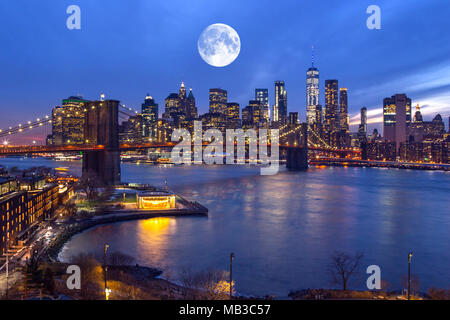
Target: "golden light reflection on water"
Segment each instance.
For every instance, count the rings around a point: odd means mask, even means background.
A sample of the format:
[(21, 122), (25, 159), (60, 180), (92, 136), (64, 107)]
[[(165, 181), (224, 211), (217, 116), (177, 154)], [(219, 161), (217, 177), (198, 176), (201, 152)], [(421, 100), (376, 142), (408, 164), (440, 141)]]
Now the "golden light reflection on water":
[(161, 234), (166, 233), (166, 231), (169, 227), (177, 225), (176, 224), (176, 220), (172, 218), (158, 217), (160, 218), (154, 218), (146, 220), (141, 220), (139, 225), (139, 229), (145, 233), (151, 233), (152, 236), (163, 235)]
[(170, 240), (170, 236), (176, 233), (176, 218), (171, 218), (161, 217), (159, 218), (155, 218), (139, 221), (136, 231), (137, 245), (141, 248), (145, 248), (152, 257), (154, 259), (152, 263), (159, 263), (163, 256), (168, 246), (172, 245)]

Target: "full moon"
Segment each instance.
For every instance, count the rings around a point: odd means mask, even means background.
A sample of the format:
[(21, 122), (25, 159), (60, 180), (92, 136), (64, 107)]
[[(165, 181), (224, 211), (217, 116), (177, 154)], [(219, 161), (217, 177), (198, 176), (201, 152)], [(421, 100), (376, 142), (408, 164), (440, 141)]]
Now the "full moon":
[(237, 57), (240, 51), (240, 39), (238, 33), (231, 27), (225, 24), (217, 23), (209, 26), (201, 33), (197, 44), (199, 53), (203, 60), (210, 65), (217, 67), (223, 67), (232, 63)]

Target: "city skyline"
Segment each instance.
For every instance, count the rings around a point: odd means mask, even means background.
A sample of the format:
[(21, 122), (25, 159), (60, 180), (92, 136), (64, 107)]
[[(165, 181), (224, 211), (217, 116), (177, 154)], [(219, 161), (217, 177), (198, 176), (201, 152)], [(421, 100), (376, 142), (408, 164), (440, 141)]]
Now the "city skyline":
[[(122, 13), (122, 4), (112, 4), (106, 8), (83, 1), (78, 1), (82, 12), (82, 30), (72, 31), (65, 29), (65, 4), (44, 3), (33, 5), (14, 23), (8, 15), (2, 23), (16, 26), (14, 40), (2, 30), (6, 50), (0, 52), (0, 59), (7, 62), (14, 59), (15, 63), (4, 65), (4, 76), (0, 82), (6, 93), (0, 105), (8, 111), (0, 123), (1, 128), (16, 124), (25, 111), (31, 119), (41, 116), (60, 102), (62, 98), (79, 94), (88, 99), (98, 99), (101, 93), (137, 110), (148, 92), (161, 107), (168, 93), (176, 91), (181, 80), (193, 89), (200, 114), (208, 111), (209, 105), (208, 89), (217, 87), (227, 90), (231, 101), (238, 102), (242, 107), (253, 98), (255, 88), (268, 88), (270, 109), (276, 101), (272, 83), (277, 80), (284, 80), (289, 99), (287, 112), (298, 112), (301, 122), (306, 120), (305, 90), (306, 86), (305, 72), (311, 65), (311, 44), (315, 47), (315, 65), (320, 71), (319, 87), (320, 93), (319, 103), (324, 105), (324, 84), (326, 79), (337, 79), (340, 86), (348, 88), (348, 108), (351, 131), (355, 132), (359, 123), (359, 109), (367, 105), (369, 132), (375, 127), (381, 132), (382, 99), (396, 93), (406, 93), (413, 101), (413, 105), (420, 104), (424, 118), (430, 120), (439, 112), (445, 120), (449, 115), (447, 99), (450, 95), (448, 79), (449, 69), (445, 67), (450, 46), (437, 35), (430, 33), (432, 27), (438, 27), (438, 17), (430, 24), (437, 24), (425, 30), (405, 22), (411, 17), (425, 10), (439, 16), (444, 11), (445, 4), (431, 4), (426, 7), (416, 0), (405, 5), (382, 2), (382, 30), (368, 30), (365, 25), (367, 3), (344, 5), (326, 1), (319, 4), (305, 2), (299, 15), (302, 19), (285, 19), (278, 25), (271, 22), (253, 29), (239, 19), (252, 9), (252, 2), (244, 5), (232, 1), (229, 8), (208, 8), (206, 2), (199, 2), (186, 8), (175, 1), (168, 4), (155, 4), (150, 9), (145, 2), (137, 2), (131, 10)], [(215, 68), (204, 64), (195, 47), (196, 41), (202, 29), (213, 22), (211, 11), (218, 14), (213, 19), (230, 24), (242, 38), (242, 51), (234, 63), (225, 68)], [(31, 13), (47, 18), (36, 22), (36, 32), (40, 32), (39, 43), (30, 35)], [(153, 25), (158, 32), (154, 33), (144, 22), (145, 12), (161, 13)], [(45, 45), (49, 49), (31, 53), (23, 49), (22, 42), (30, 46)], [(132, 15), (136, 24), (123, 24), (120, 20), (123, 14)], [(268, 5), (261, 8), (262, 18), (272, 14), (281, 18), (279, 13), (273, 13)], [(394, 50), (387, 49), (399, 39), (406, 39), (404, 45)], [(294, 9), (301, 6), (291, 1), (283, 1), (284, 7)], [(94, 52), (90, 47), (105, 46), (105, 54)], [(333, 25), (333, 31), (323, 27), (324, 20)], [(106, 33), (107, 23), (112, 23), (114, 32)], [(67, 40), (54, 43), (53, 36)], [(266, 41), (259, 41), (259, 34), (266, 35)], [(4, 10), (19, 10), (13, 4)], [(183, 58), (178, 60), (174, 54), (178, 51)], [(143, 33), (131, 34), (136, 27)], [(341, 46), (338, 40), (345, 40), (345, 48)], [(298, 29), (302, 29), (302, 37), (297, 37)], [(439, 51), (425, 48), (439, 46)], [(285, 14), (290, 17), (293, 13), (286, 9)], [(278, 44), (282, 44), (282, 49), (276, 50)], [(180, 21), (173, 24), (175, 18)]]

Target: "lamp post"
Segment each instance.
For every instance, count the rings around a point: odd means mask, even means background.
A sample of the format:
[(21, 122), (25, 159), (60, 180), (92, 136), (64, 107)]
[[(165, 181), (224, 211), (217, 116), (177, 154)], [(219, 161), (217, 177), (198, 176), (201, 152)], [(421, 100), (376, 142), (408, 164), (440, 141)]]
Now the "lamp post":
[(408, 257), (408, 292), (407, 299), (410, 300), (411, 283), (411, 264), (412, 252), (409, 252)]
[(232, 272), (232, 266), (233, 260), (235, 256), (234, 257), (234, 253), (230, 253), (230, 293), (229, 291), (230, 299), (231, 301), (232, 297), (233, 287)]
[(107, 244), (105, 244), (104, 249), (104, 275), (105, 293), (105, 299), (108, 300), (110, 291), (107, 286), (107, 264), (106, 266), (107, 251), (109, 247), (109, 245)]

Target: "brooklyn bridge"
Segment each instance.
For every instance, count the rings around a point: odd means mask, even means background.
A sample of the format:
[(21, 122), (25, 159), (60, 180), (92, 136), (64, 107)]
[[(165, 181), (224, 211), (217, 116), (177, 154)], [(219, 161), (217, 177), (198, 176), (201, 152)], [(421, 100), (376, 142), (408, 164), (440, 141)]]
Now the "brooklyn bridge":
[[(0, 156), (20, 155), (69, 152), (81, 152), (83, 156), (82, 172), (83, 176), (96, 176), (106, 184), (111, 185), (119, 184), (121, 180), (120, 173), (120, 155), (121, 151), (141, 150), (155, 148), (170, 150), (175, 146), (175, 142), (122, 143), (119, 139), (119, 114), (127, 114), (120, 108), (125, 108), (116, 100), (92, 101), (85, 112), (84, 133), (84, 144), (64, 145), (42, 145), (10, 146), (5, 145), (0, 147)], [(307, 170), (309, 157), (321, 154), (326, 154), (321, 163), (332, 162), (337, 159), (347, 159), (352, 162), (360, 158), (361, 150), (353, 148), (347, 148), (341, 149), (330, 146), (312, 130), (308, 130), (307, 125), (303, 123), (294, 125), (284, 125), (279, 127), (279, 149), (285, 155), (286, 167), (290, 170)], [(40, 127), (52, 121), (49, 115), (41, 118), (0, 131), (0, 138), (18, 134), (31, 129)]]

